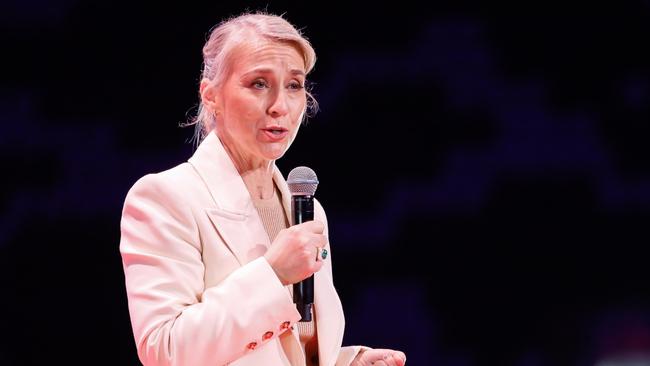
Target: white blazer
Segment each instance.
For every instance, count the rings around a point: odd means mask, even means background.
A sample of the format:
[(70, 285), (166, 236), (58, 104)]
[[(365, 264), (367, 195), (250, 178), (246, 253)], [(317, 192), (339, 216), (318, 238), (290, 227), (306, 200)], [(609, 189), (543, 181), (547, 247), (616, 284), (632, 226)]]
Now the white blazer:
[[(130, 315), (139, 358), (143, 364), (189, 366), (211, 365), (264, 366), (287, 365), (287, 360), (278, 336), (285, 331), (293, 331), (291, 351), (304, 355), (295, 325), (300, 318), (287, 288), (283, 286), (263, 255), (271, 243), (245, 185), (215, 132), (208, 135), (188, 161), (162, 173), (146, 175), (135, 183), (127, 195), (122, 213), (120, 251), (122, 256)], [(320, 366), (349, 365), (362, 347), (341, 347), (344, 330), (344, 318), (341, 303), (333, 284), (330, 255), (314, 279), (314, 307), (317, 330)], [(290, 191), (279, 170), (275, 168), (273, 179), (281, 191), (286, 214), (290, 217)], [(327, 237), (327, 221), (322, 206), (316, 201), (314, 218), (325, 223)]]

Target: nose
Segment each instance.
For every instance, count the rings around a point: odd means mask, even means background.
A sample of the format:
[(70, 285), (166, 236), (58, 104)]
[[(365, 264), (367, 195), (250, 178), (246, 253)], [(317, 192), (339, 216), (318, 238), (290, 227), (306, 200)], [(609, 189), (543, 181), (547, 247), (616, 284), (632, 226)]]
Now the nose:
[(268, 110), (268, 114), (274, 117), (278, 117), (286, 115), (289, 111), (289, 107), (287, 91), (279, 87), (272, 96)]

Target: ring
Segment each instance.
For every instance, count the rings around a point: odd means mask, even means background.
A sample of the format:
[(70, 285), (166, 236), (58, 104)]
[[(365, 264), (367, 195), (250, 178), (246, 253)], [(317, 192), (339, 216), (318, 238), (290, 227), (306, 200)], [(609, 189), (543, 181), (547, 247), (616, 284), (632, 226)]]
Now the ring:
[(323, 261), (324, 260), (327, 258), (328, 253), (327, 249), (318, 247), (317, 250), (316, 262), (317, 261), (318, 261), (320, 257)]

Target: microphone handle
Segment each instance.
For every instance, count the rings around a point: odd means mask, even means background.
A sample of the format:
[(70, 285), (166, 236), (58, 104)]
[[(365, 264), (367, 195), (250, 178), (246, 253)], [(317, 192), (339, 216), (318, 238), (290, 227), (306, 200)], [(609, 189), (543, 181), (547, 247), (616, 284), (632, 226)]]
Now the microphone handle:
[[(296, 305), (296, 307), (301, 316), (301, 322), (308, 322), (312, 321), (311, 310), (314, 298), (314, 291), (313, 286), (314, 278), (312, 274), (311, 276), (297, 283), (293, 284), (293, 300)], [(314, 216), (313, 201), (315, 196), (305, 195), (293, 195), (292, 200), (293, 226), (308, 221), (312, 221)]]

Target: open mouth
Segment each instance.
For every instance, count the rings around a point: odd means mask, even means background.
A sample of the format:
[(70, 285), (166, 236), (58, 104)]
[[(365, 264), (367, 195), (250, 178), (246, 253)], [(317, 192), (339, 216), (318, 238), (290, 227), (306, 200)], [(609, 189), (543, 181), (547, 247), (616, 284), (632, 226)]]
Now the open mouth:
[(271, 141), (278, 141), (284, 139), (285, 137), (288, 133), (288, 129), (283, 127), (277, 126), (273, 126), (265, 128), (263, 130), (268, 137)]
[(287, 130), (279, 129), (267, 129), (267, 131), (269, 131), (271, 133), (275, 135), (281, 135), (282, 133), (286, 131)]
[(285, 128), (273, 126), (274, 127), (265, 128), (264, 130), (276, 136), (279, 136), (287, 132), (289, 130)]

